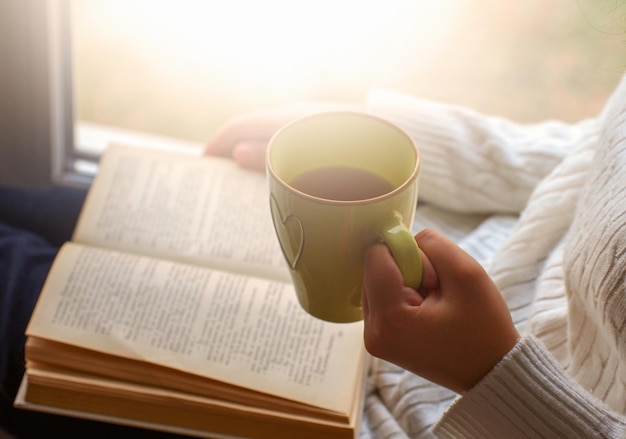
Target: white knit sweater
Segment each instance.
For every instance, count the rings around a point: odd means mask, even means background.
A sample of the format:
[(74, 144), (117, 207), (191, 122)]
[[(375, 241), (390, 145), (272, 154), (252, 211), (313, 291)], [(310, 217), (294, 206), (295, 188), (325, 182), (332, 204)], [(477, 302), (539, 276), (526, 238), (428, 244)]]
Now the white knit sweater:
[(524, 126), (498, 118), (483, 116), (466, 109), (434, 103), (390, 92), (374, 91), (368, 99), (369, 110), (401, 125), (416, 139), (421, 151), (420, 201), (413, 230), (431, 226), (450, 236), (487, 268), (508, 302), (515, 323), (524, 336), (507, 356), (474, 388), (461, 397), (381, 360), (373, 360), (361, 432), (363, 438), (403, 437), (550, 438), (626, 437), (626, 226), (626, 83), (624, 79), (599, 117), (574, 124), (551, 122)]

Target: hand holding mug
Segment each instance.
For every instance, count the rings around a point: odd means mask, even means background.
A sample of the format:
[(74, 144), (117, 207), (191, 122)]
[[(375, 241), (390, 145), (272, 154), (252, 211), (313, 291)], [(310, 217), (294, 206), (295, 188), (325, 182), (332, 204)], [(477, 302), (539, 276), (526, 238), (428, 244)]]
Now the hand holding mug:
[(418, 291), (404, 287), (401, 274), (385, 245), (374, 245), (366, 252), (363, 292), (363, 304), (366, 348), (372, 355), (385, 359), (429, 380), (460, 393), (468, 390), (484, 377), (517, 342), (519, 335), (513, 324), (508, 308), (499, 290), (478, 262), (453, 243), (433, 230), (424, 230), (415, 237), (423, 255), (423, 284)]

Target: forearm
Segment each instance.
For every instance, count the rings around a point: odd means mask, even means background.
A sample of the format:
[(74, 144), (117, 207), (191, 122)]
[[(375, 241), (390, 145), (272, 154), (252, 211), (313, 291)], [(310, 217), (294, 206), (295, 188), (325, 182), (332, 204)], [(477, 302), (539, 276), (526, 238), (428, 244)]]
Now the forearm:
[(589, 120), (574, 124), (552, 122), (530, 125), (523, 125), (495, 117), (485, 116), (465, 108), (428, 101), (392, 92), (374, 91), (368, 96), (367, 107), (368, 111), (383, 117), (401, 126), (415, 139), (421, 152), (420, 199), (450, 210), (465, 212), (498, 212), (518, 213), (523, 209), (533, 189), (562, 159), (566, 154), (582, 142), (595, 135), (596, 120)]
[(491, 372), (472, 389), (454, 403), (435, 428), (437, 436), (447, 438), (510, 438), (535, 437), (539, 438), (560, 437), (592, 437), (623, 438), (626, 433), (626, 419), (610, 411), (599, 401), (595, 399), (569, 377), (536, 338), (525, 336), (503, 359)]

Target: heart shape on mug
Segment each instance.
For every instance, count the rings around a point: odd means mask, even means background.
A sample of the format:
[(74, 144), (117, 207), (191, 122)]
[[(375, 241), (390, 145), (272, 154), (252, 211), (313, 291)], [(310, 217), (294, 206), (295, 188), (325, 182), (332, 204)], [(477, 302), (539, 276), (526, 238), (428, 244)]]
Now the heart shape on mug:
[(271, 213), (275, 229), (278, 236), (281, 249), (286, 260), (292, 270), (295, 270), (303, 252), (304, 244), (304, 229), (300, 219), (295, 215), (291, 215), (283, 216), (277, 202), (272, 194), (270, 198)]

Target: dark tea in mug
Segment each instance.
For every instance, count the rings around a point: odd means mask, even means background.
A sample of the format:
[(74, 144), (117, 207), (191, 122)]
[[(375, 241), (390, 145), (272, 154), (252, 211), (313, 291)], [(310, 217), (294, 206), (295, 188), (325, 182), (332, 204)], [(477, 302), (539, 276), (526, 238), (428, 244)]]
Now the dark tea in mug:
[(291, 187), (299, 191), (318, 198), (339, 201), (355, 201), (371, 199), (387, 194), (396, 188), (384, 178), (369, 171), (357, 168), (344, 166), (326, 166), (307, 171), (295, 177), (290, 183)]

